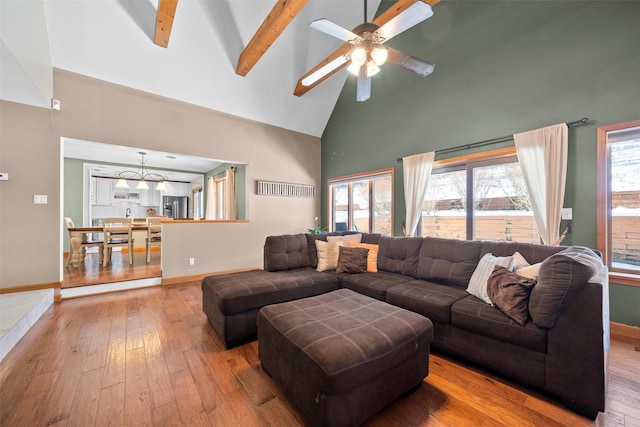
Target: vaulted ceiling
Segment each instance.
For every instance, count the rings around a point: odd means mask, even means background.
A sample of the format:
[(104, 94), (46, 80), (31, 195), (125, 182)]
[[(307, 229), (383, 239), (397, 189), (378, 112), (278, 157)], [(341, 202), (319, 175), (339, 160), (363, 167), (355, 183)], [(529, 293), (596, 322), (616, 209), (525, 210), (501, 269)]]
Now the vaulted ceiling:
[[(321, 136), (348, 74), (343, 67), (316, 86), (303, 87), (299, 80), (329, 56), (347, 52), (344, 42), (308, 28), (313, 19), (326, 18), (345, 28), (353, 28), (363, 22), (363, 0), (164, 0), (43, 0), (44, 20), (52, 66), (61, 69), (284, 128), (315, 136)], [(416, 0), (399, 0), (377, 17), (377, 22), (382, 23), (411, 5)], [(372, 21), (381, 0), (369, 0), (367, 21)], [(4, 8), (16, 0), (0, 0)], [(433, 5), (440, 0), (423, 0)]]

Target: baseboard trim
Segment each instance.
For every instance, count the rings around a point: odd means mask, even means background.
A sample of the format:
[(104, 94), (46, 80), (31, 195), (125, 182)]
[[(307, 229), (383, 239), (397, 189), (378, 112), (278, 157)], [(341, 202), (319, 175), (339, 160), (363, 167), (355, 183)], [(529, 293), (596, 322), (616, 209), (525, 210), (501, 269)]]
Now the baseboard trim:
[(612, 339), (630, 340), (638, 342), (640, 345), (640, 327), (633, 326), (615, 322), (610, 322), (610, 335)]
[(50, 283), (34, 284), (21, 286), (17, 286), (5, 288), (0, 288), (0, 294), (4, 294), (11, 293), (28, 291), (44, 289), (60, 289), (63, 282), (52, 282)]
[(162, 285), (170, 285), (182, 283), (189, 281), (199, 281), (206, 277), (215, 275), (219, 275), (253, 270), (258, 269), (262, 269), (262, 265), (257, 267), (251, 267), (236, 269), (228, 270), (217, 272), (210, 272), (201, 274), (186, 276), (179, 276), (168, 278), (162, 278)]

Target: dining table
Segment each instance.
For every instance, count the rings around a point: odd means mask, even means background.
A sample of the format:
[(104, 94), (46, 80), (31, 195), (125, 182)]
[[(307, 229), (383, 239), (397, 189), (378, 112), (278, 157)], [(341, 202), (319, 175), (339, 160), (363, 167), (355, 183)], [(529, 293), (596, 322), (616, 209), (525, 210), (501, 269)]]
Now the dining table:
[[(69, 257), (71, 257), (71, 265), (76, 269), (85, 255), (85, 248), (82, 247), (81, 244), (88, 241), (88, 235), (94, 233), (103, 233), (103, 226), (89, 226), (87, 227), (69, 227), (68, 230), (70, 234), (70, 250)], [(132, 226), (132, 231), (147, 231), (148, 227), (147, 223), (138, 223), (134, 222)]]

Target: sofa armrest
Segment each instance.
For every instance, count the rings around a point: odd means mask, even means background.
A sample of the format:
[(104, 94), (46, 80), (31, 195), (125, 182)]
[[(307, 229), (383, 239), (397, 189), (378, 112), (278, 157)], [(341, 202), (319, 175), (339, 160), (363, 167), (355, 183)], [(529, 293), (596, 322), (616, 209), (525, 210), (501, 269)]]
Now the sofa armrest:
[(609, 321), (609, 290), (607, 269), (603, 268), (601, 272), (589, 280), (557, 318), (554, 327), (547, 332), (546, 389), (562, 397), (568, 407), (593, 419), (599, 411), (604, 411), (607, 377), (608, 355), (610, 346)]

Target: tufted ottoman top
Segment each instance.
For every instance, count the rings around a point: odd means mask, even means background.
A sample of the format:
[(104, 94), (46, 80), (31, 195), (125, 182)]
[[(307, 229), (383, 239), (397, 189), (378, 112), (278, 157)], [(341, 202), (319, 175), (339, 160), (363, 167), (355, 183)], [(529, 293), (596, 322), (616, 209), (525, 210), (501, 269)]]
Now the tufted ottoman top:
[(323, 391), (334, 393), (350, 389), (422, 352), (428, 357), (428, 349), (433, 336), (433, 327), (431, 321), (423, 316), (363, 295), (348, 289), (341, 289), (332, 292), (308, 298), (267, 306), (261, 309), (258, 320), (260, 351), (264, 351), (260, 337), (267, 335), (273, 348), (266, 350), (278, 352), (278, 356), (290, 362), (305, 360), (303, 378), (298, 379)]

